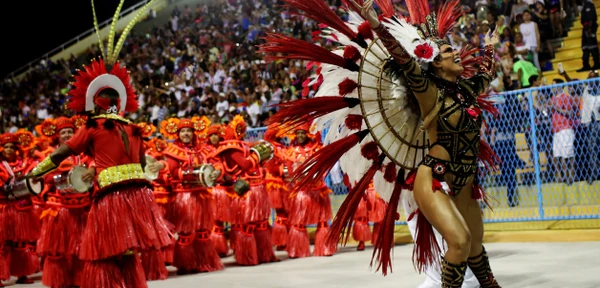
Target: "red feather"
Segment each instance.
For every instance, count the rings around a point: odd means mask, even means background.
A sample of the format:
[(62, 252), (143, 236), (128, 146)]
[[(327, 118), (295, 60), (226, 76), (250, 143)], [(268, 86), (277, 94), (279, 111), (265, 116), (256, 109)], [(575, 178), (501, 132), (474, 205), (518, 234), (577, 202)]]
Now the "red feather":
[(478, 200), (482, 200), (488, 208), (493, 211), (493, 208), (491, 204), (490, 205), (491, 200), (496, 200), (492, 198), (487, 194), (482, 186), (477, 184), (478, 185), (474, 185), (472, 198)]
[(385, 154), (379, 157), (379, 161), (373, 161), (373, 165), (367, 171), (354, 187), (349, 192), (344, 201), (339, 208), (337, 213), (330, 227), (329, 233), (327, 236), (326, 245), (337, 245), (343, 239), (343, 245), (346, 244), (350, 234), (350, 228), (352, 225), (356, 211), (363, 198), (364, 194), (375, 174), (380, 168)]
[(497, 108), (490, 99), (491, 95), (487, 94), (481, 94), (477, 99), (477, 103), (479, 106), (479, 108), (488, 113), (491, 114), (497, 118), (498, 116), (499, 118), (500, 113)]
[(396, 183), (388, 204), (386, 209), (386, 213), (383, 220), (379, 234), (379, 236), (374, 244), (374, 247), (370, 265), (372, 267), (374, 263), (377, 263), (377, 272), (381, 269), (384, 276), (387, 275), (388, 271), (392, 272), (392, 258), (391, 260), (392, 249), (394, 245), (394, 238), (395, 222), (397, 219), (397, 210), (399, 203), (402, 190), (404, 187), (404, 170), (401, 170), (396, 177)]
[(325, 1), (321, 0), (283, 0), (283, 1), (294, 8), (305, 12), (306, 16), (318, 22), (326, 25), (338, 31), (354, 41), (358, 39), (357, 34), (349, 27), (338, 17), (334, 11), (332, 11)]
[(424, 272), (426, 267), (430, 267), (440, 260), (441, 254), (440, 248), (437, 242), (432, 226), (422, 213), (415, 211), (418, 217), (417, 220), (417, 225), (415, 234), (415, 245), (413, 249), (413, 262), (419, 272)]
[(370, 142), (364, 144), (361, 148), (361, 155), (367, 159), (373, 161), (375, 161), (380, 154), (379, 151), (378, 145), (374, 141), (370, 141)]
[(393, 183), (397, 176), (397, 169), (395, 164), (391, 162), (386, 165), (386, 166), (383, 177), (384, 179), (385, 180), (390, 183)]
[(353, 147), (357, 145), (369, 134), (368, 130), (362, 130), (325, 146), (314, 154), (297, 168), (292, 177), (292, 182), (296, 183), (293, 193), (304, 187), (310, 187), (316, 180), (323, 179), (328, 172), (342, 156)]
[(284, 59), (293, 59), (313, 61), (332, 64), (353, 71), (358, 71), (359, 67), (355, 63), (335, 54), (323, 47), (301, 40), (275, 33), (267, 33), (267, 36), (262, 38), (267, 42), (259, 46), (258, 52), (264, 53), (265, 55), (264, 59), (267, 61), (274, 61)]
[(394, 17), (395, 11), (391, 0), (375, 0), (375, 2), (380, 9), (381, 9), (384, 16), (388, 18)]
[(472, 77), (476, 73), (478, 68), (474, 65), (480, 63), (482, 59), (481, 57), (475, 57), (472, 55), (480, 49), (470, 46), (471, 45), (466, 45), (462, 47), (460, 52), (461, 64), (464, 69), (461, 75), (464, 78), (468, 78)]
[(285, 102), (277, 105), (280, 109), (277, 113), (269, 118), (266, 122), (266, 124), (270, 125), (274, 123), (279, 123), (289, 129), (305, 123), (311, 123), (314, 119), (344, 108), (351, 108), (359, 104), (361, 102), (357, 98), (353, 98), (334, 96), (325, 96), (323, 97), (318, 97), (298, 100), (289, 102)]
[(427, 22), (425, 17), (430, 14), (430, 12), (428, 0), (406, 0), (406, 6), (409, 13), (411, 24), (415, 24), (415, 25)]
[(355, 81), (349, 78), (347, 78), (338, 84), (339, 92), (341, 96), (344, 96), (351, 93), (358, 87), (358, 83)]
[(363, 121), (362, 115), (356, 114), (350, 114), (346, 117), (345, 122), (345, 124), (347, 128), (353, 130), (357, 130), (361, 128), (362, 124), (362, 119)]
[(444, 37), (455, 25), (458, 19), (462, 16), (463, 12), (459, 0), (449, 0), (441, 5), (438, 10), (436, 14), (438, 27), (437, 28), (439, 37)]
[(349, 45), (344, 48), (343, 58), (350, 59), (355, 62), (359, 60), (362, 56), (357, 48), (352, 45)]
[(482, 162), (483, 163), (485, 168), (489, 171), (496, 171), (497, 169), (496, 165), (501, 163), (502, 161), (485, 140), (481, 139), (480, 140), (480, 144), (478, 156), (478, 160)]
[(77, 112), (81, 112), (85, 110), (87, 89), (93, 80), (97, 77), (103, 74), (111, 74), (119, 78), (125, 87), (126, 93), (126, 104), (125, 111), (128, 112), (136, 111), (139, 105), (135, 89), (131, 84), (131, 80), (128, 72), (124, 66), (122, 67), (119, 62), (115, 63), (109, 73), (106, 68), (104, 61), (102, 59), (98, 60), (94, 60), (88, 65), (84, 66), (84, 71), (79, 71), (74, 77), (75, 80), (73, 84), (74, 88), (69, 91), (70, 98), (68, 108)]
[(364, 39), (370, 39), (370, 40), (374, 39), (374, 36), (373, 31), (368, 21), (365, 21), (359, 25), (358, 28), (358, 32), (363, 38)]

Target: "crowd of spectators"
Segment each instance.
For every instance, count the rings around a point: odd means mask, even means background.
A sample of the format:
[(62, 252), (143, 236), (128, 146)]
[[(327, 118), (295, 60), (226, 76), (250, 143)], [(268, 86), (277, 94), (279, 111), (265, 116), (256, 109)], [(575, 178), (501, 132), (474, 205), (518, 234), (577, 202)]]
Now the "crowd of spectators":
[[(261, 43), (261, 36), (268, 31), (274, 31), (311, 41), (314, 31), (320, 30), (316, 23), (289, 10), (279, 0), (212, 0), (210, 4), (178, 5), (171, 12), (170, 21), (163, 27), (155, 27), (149, 31), (132, 33), (122, 51), (120, 59), (127, 65), (139, 95), (140, 110), (128, 116), (137, 121), (148, 121), (156, 124), (171, 116), (188, 117), (205, 114), (214, 122), (226, 122), (235, 114), (242, 113), (251, 127), (257, 127), (276, 110), (272, 105), (302, 97), (302, 84), (309, 74), (302, 61), (280, 61), (266, 64), (256, 52), (256, 45)], [(499, 92), (532, 86), (529, 78), (547, 69), (554, 50), (548, 39), (564, 35), (563, 20), (574, 17), (579, 13), (574, 1), (566, 0), (462, 0), (466, 13), (452, 32), (446, 37), (458, 49), (467, 44), (482, 47), (484, 33), (497, 27), (502, 36), (502, 44), (498, 48), (498, 75), (492, 86), (493, 91)], [(7, 78), (2, 82), (0, 104), (4, 120), (1, 127), (6, 131), (24, 127), (29, 129), (47, 117), (55, 117), (68, 112), (64, 107), (68, 97), (69, 81), (76, 68), (100, 55), (98, 47), (92, 45), (85, 54), (54, 62), (46, 59), (19, 81)], [(325, 0), (342, 19), (348, 16), (340, 0)], [(398, 13), (406, 14), (403, 1), (393, 0)], [(320, 40), (320, 46), (334, 45)]]

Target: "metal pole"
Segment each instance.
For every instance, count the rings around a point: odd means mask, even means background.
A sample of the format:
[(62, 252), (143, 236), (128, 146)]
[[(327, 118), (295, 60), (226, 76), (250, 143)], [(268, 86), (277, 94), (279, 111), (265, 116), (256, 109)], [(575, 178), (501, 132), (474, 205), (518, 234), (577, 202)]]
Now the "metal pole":
[(535, 122), (535, 109), (533, 103), (534, 100), (532, 90), (527, 90), (527, 94), (529, 113), (529, 118), (531, 127), (531, 131), (532, 147), (528, 147), (531, 149), (533, 148), (533, 155), (534, 171), (536, 179), (536, 183), (538, 195), (538, 207), (539, 211), (540, 219), (544, 219), (543, 195), (542, 191), (541, 174), (539, 154), (538, 148), (537, 129)]

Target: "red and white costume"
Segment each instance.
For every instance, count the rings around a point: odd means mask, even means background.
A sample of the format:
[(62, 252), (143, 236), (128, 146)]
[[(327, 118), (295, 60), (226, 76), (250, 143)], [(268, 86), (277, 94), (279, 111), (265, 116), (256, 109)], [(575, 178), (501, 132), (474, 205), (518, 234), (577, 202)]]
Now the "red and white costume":
[(241, 179), (249, 183), (251, 189), (242, 196), (236, 196), (231, 202), (231, 225), (239, 225), (239, 231), (232, 236), (234, 255), (237, 263), (241, 265), (256, 265), (263, 263), (278, 261), (274, 254), (272, 247), (271, 234), (268, 219), (270, 215), (270, 201), (264, 186), (264, 176), (260, 167), (259, 158), (255, 153), (251, 153), (250, 148), (242, 139), (246, 129), (246, 125), (241, 116), (237, 115), (228, 126), (225, 133), (225, 140), (220, 145), (215, 155), (223, 165), (222, 181), (231, 182)]
[(8, 186), (16, 184), (16, 178), (26, 175), (30, 170), (34, 168), (36, 163), (26, 156), (21, 147), (28, 144), (19, 142), (19, 135), (7, 133), (0, 136), (0, 143), (3, 149), (7, 143), (13, 143), (17, 148), (17, 152), (13, 159), (8, 159), (2, 156), (0, 167), (0, 180), (2, 184), (0, 187), (1, 191), (0, 196), (0, 237), (2, 237), (3, 255), (0, 260), (0, 280), (8, 280), (10, 275), (17, 276), (21, 283), (32, 283), (26, 276), (33, 274), (39, 271), (39, 259), (35, 252), (35, 244), (39, 237), (40, 229), (40, 222), (34, 211), (31, 196), (27, 195), (15, 198), (8, 194)]
[[(173, 195), (167, 210), (167, 219), (175, 226), (174, 230), (179, 237), (175, 245), (174, 261), (173, 265), (179, 269), (181, 273), (189, 273), (218, 271), (223, 269), (223, 265), (217, 252), (210, 238), (210, 234), (214, 225), (213, 198), (210, 191), (199, 183), (188, 182), (185, 175), (186, 171), (207, 163), (207, 157), (195, 135), (190, 143), (183, 143), (179, 137), (167, 147), (164, 153), (171, 176), (171, 183)], [(181, 119), (177, 124), (175, 134), (185, 128), (196, 130), (192, 121), (188, 119)], [(170, 127), (166, 130), (173, 131)]]
[[(74, 166), (90, 166), (91, 160), (85, 155), (71, 156), (61, 163), (57, 169), (43, 176), (44, 190), (41, 195), (45, 201), (44, 210), (41, 215), (42, 223), (41, 235), (37, 247), (37, 252), (44, 260), (42, 279), (42, 283), (49, 287), (64, 287), (79, 286), (83, 264), (79, 259), (79, 252), (82, 236), (87, 218), (87, 211), (91, 204), (90, 193), (76, 193), (70, 189), (58, 189), (55, 184), (54, 177), (61, 175), (66, 178)], [(43, 136), (57, 141), (60, 131), (64, 129), (77, 130), (72, 119), (61, 117), (56, 119), (47, 119), (42, 125), (44, 132)]]
[[(317, 224), (313, 255), (316, 256), (330, 256), (334, 254), (337, 248), (335, 245), (327, 245), (325, 239), (329, 229), (328, 221), (332, 220), (332, 212), (331, 201), (329, 195), (331, 191), (326, 185), (323, 179), (316, 179), (308, 186), (300, 187), (294, 182), (288, 182), (289, 188), (291, 192), (289, 202), (289, 220), (290, 228), (287, 248), (290, 258), (298, 258), (310, 256), (310, 244), (306, 225)], [(284, 151), (285, 164), (292, 173), (306, 160), (319, 150), (322, 146), (316, 135), (312, 135), (308, 132), (309, 128), (308, 125), (302, 125), (294, 130), (306, 130), (308, 138), (306, 143), (300, 144), (294, 139), (290, 146)]]

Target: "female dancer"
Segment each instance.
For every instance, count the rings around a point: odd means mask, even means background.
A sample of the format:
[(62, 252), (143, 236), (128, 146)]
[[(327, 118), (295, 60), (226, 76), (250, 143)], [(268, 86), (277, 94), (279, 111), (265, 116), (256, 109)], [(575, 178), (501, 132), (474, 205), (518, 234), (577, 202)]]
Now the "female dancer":
[[(428, 2), (423, 0), (406, 0), (411, 22), (395, 16), (391, 1), (377, 1), (384, 14), (381, 22), (372, 6), (374, 0), (366, 0), (362, 6), (351, 0), (345, 1), (354, 12), (345, 24), (317, 0), (284, 0), (290, 5), (329, 27), (321, 33), (326, 39), (339, 42), (344, 49), (332, 52), (312, 44), (280, 35), (270, 34), (260, 49), (269, 59), (294, 58), (310, 60), (321, 63), (314, 81), (307, 85), (321, 85), (314, 98), (287, 103), (271, 120), (294, 126), (304, 121), (315, 120), (316, 129), (329, 128), (325, 143), (330, 143), (303, 164), (296, 176), (303, 184), (327, 172), (338, 159), (354, 186), (339, 210), (331, 229), (331, 241), (339, 241), (340, 233), (346, 231), (370, 181), (374, 179), (375, 188), (388, 203), (382, 234), (376, 241), (374, 254), (385, 275), (391, 263), (390, 252), (393, 242), (393, 229), (401, 191), (412, 188), (418, 209), (412, 216), (418, 219), (414, 257), (420, 271), (439, 263), (440, 251), (431, 225), (440, 232), (449, 246), (441, 262), (441, 287), (461, 287), (468, 264), (483, 287), (499, 287), (491, 271), (487, 255), (483, 246), (483, 222), (477, 199), (481, 199), (483, 191), (477, 184), (478, 161), (494, 162), (488, 145), (480, 145), (481, 111), (490, 104), (477, 96), (489, 85), (494, 64), (494, 47), (499, 39), (497, 32), (485, 37), (485, 47), (479, 69), (474, 72), (461, 62), (477, 62), (476, 58), (461, 57), (469, 54), (456, 52), (443, 38), (461, 15), (458, 1), (448, 1), (430, 15)], [(411, 171), (405, 181), (404, 169)], [(356, 14), (367, 20), (361, 23)]]

